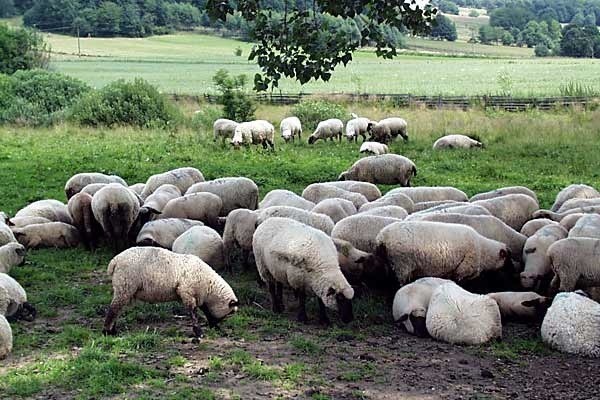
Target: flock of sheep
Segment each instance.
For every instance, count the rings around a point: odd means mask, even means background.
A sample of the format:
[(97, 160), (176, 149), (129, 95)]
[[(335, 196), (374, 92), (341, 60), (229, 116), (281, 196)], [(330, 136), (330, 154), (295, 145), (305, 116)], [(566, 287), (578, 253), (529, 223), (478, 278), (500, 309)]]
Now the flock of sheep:
[[(600, 357), (600, 304), (592, 300), (600, 283), (600, 192), (582, 183), (561, 190), (551, 210), (540, 210), (535, 192), (520, 186), (502, 188), (470, 197), (454, 187), (409, 187), (417, 168), (411, 160), (400, 155), (386, 154), (362, 158), (339, 176), (339, 181), (311, 184), (299, 195), (284, 189), (272, 190), (259, 202), (259, 189), (252, 180), (238, 176), (206, 181), (198, 169), (186, 167), (151, 176), (146, 182), (128, 186), (121, 177), (85, 172), (71, 177), (64, 186), (68, 204), (55, 200), (41, 200), (28, 205), (11, 217), (0, 213), (0, 357), (6, 356), (12, 349), (12, 332), (7, 320), (34, 319), (36, 309), (28, 303), (26, 291), (9, 274), (11, 268), (23, 262), (26, 250), (44, 247), (68, 248), (82, 244), (93, 250), (102, 238), (113, 245), (116, 255), (108, 265), (108, 274), (112, 277), (113, 297), (104, 322), (104, 333), (115, 334), (118, 314), (134, 300), (153, 302), (180, 301), (190, 311), (194, 335), (202, 335), (197, 310), (202, 310), (211, 327), (238, 310), (240, 302), (231, 287), (215, 270), (233, 271), (235, 265), (256, 270), (270, 294), (274, 313), (285, 310), (283, 291), (291, 288), (299, 302), (297, 320), (308, 321), (305, 305), (307, 296), (317, 296), (320, 322), (329, 323), (328, 310), (336, 310), (344, 323), (353, 320), (352, 301), (359, 289), (375, 286), (396, 291), (392, 309), (393, 319), (409, 332), (452, 343), (479, 344), (502, 336), (502, 321), (513, 318), (543, 322), (540, 329), (543, 340), (560, 351)], [(400, 185), (383, 195), (375, 183)]]

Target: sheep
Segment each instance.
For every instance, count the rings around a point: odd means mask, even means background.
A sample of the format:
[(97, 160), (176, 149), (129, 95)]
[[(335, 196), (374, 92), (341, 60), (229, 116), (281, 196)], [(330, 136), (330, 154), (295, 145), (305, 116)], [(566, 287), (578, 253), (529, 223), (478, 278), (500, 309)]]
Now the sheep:
[(225, 144), (225, 139), (232, 139), (234, 135), (235, 130), (238, 125), (238, 123), (229, 119), (221, 118), (216, 120), (215, 120), (213, 124), (214, 141), (215, 143), (220, 136), (222, 139), (222, 144)]
[(455, 134), (444, 136), (436, 140), (433, 145), (433, 150), (458, 149), (463, 149), (482, 148), (484, 144), (467, 136), (463, 135)]
[(10, 219), (8, 215), (4, 212), (0, 212), (0, 223), (8, 224), (9, 219)]
[(173, 253), (186, 254), (192, 254), (197, 256), (214, 269), (221, 269), (225, 266), (223, 247), (223, 241), (218, 233), (214, 230), (205, 226), (194, 226), (182, 234), (173, 242), (172, 249)]
[(0, 360), (4, 359), (11, 353), (13, 345), (12, 332), (10, 325), (4, 316), (0, 314)]
[(527, 222), (521, 229), (520, 233), (526, 236), (526, 237), (530, 237), (534, 235), (538, 231), (545, 226), (550, 225), (561, 225), (549, 219), (535, 219)]
[(280, 128), (281, 136), (286, 143), (291, 139), (293, 143), (296, 135), (298, 138), (301, 141), (302, 127), (300, 120), (296, 117), (288, 117), (283, 119), (280, 123)]
[(158, 219), (171, 218), (182, 218), (202, 221), (204, 223), (212, 227), (217, 227), (219, 223), (219, 216), (223, 207), (223, 203), (220, 197), (212, 193), (202, 192), (189, 194), (171, 200), (165, 205)]
[(483, 207), (478, 205), (456, 203), (458, 204), (446, 204), (430, 208), (422, 211), (416, 212), (410, 215), (405, 219), (408, 221), (419, 220), (428, 215), (435, 213), (451, 213), (467, 215), (486, 215), (490, 216), (492, 215), (487, 209)]
[(28, 249), (33, 249), (46, 247), (63, 248), (68, 248), (77, 247), (80, 242), (80, 238), (78, 230), (74, 226), (60, 222), (51, 222), (49, 223), (28, 225), (20, 228), (14, 228), (13, 232), (18, 242)]
[(551, 265), (551, 261), (548, 254), (549, 247), (556, 242), (567, 237), (568, 232), (559, 225), (552, 224), (543, 227), (526, 240), (523, 250), (524, 269), (520, 276), (521, 286), (526, 289), (530, 289), (545, 290), (549, 283), (549, 278), (552, 272)]
[[(549, 210), (539, 210), (532, 214), (532, 219), (544, 218), (553, 220), (553, 221), (562, 223), (562, 220), (572, 215), (577, 214), (600, 214), (600, 205), (596, 206), (590, 206), (582, 207), (571, 209), (561, 213), (554, 212)], [(571, 223), (575, 222), (572, 219), (570, 222)]]
[(72, 224), (72, 220), (65, 204), (57, 200), (48, 199), (50, 200), (41, 200), (30, 204), (16, 213), (14, 217), (18, 218), (21, 217), (42, 217), (54, 222), (63, 222), (67, 224)]
[(207, 192), (215, 194), (220, 197), (223, 202), (220, 216), (225, 217), (233, 210), (239, 208), (244, 208), (254, 210), (258, 207), (259, 190), (257, 184), (250, 179), (243, 177), (226, 177), (195, 184), (188, 189), (185, 195), (201, 192)]
[(149, 210), (153, 210), (156, 214), (161, 213), (168, 202), (174, 199), (176, 199), (182, 196), (180, 189), (176, 186), (171, 184), (164, 184), (159, 187), (151, 194), (147, 197), (146, 197), (144, 202), (143, 207)]
[(511, 254), (506, 244), (482, 236), (469, 226), (456, 224), (422, 221), (415, 222), (402, 222), (391, 224), (380, 231), (376, 238), (376, 255), (386, 260), (401, 286), (411, 280), (422, 277), (436, 277), (452, 279), (458, 281), (467, 281), (478, 277), (485, 272), (512, 270)]
[(79, 235), (85, 245), (88, 249), (92, 249), (96, 247), (97, 241), (102, 232), (102, 228), (95, 218), (92, 209), (92, 196), (82, 191), (76, 194), (70, 198), (67, 206), (75, 227), (79, 231)]
[(108, 185), (107, 183), (93, 183), (88, 185), (87, 185), (78, 193), (84, 193), (88, 194), (93, 197), (99, 190)]
[(348, 200), (352, 202), (354, 206), (358, 209), (364, 204), (368, 202), (365, 196), (359, 193), (351, 192), (326, 183), (314, 183), (305, 188), (302, 193), (302, 197), (316, 204), (323, 200), (331, 198), (338, 198)]
[(148, 222), (143, 225), (136, 238), (136, 244), (139, 246), (147, 246), (162, 247), (166, 249), (171, 249), (174, 241), (186, 231), (194, 226), (203, 226), (203, 222), (188, 219), (172, 218), (167, 218)]
[(502, 335), (501, 315), (497, 302), (488, 296), (472, 294), (463, 289), (453, 282), (447, 282), (438, 287), (433, 293), (428, 308), (426, 318), (426, 328), (430, 335), (435, 339), (454, 344), (476, 345), (485, 343), (493, 339), (500, 339)]
[(13, 232), (9, 226), (4, 224), (3, 222), (0, 222), (0, 246), (17, 241), (15, 237)]
[(237, 125), (234, 131), (234, 134), (231, 140), (231, 144), (236, 148), (243, 144), (247, 145), (252, 144), (261, 144), (265, 150), (269, 145), (273, 151), (274, 149), (274, 127), (268, 121), (260, 120), (253, 120), (255, 121), (243, 122)]
[(406, 331), (419, 337), (428, 337), (426, 326), (426, 316), (428, 307), (433, 291), (441, 285), (449, 281), (444, 279), (428, 277), (422, 278), (400, 288), (396, 293), (393, 300), (392, 312), (394, 321), (404, 327)]
[(303, 209), (309, 211), (315, 207), (315, 203), (307, 200), (300, 196), (288, 190), (276, 189), (267, 193), (267, 194), (259, 204), (258, 208), (261, 209), (267, 208), (273, 206), (289, 206), (298, 208)]
[(267, 220), (273, 217), (278, 217), (287, 218), (295, 220), (319, 230), (320, 230), (328, 235), (330, 235), (335, 225), (332, 219), (326, 215), (303, 210), (292, 207), (282, 206), (275, 206), (257, 211), (257, 220), (256, 224), (257, 226), (263, 223)]
[(420, 202), (414, 203), (413, 211), (411, 212), (415, 213), (423, 211), (428, 210), (435, 207), (445, 205), (461, 205), (461, 202), (459, 202), (452, 200), (443, 200), (441, 201), (432, 201)]
[[(370, 120), (370, 119), (353, 115), (353, 119), (348, 120), (346, 124), (345, 133), (346, 137), (349, 142), (353, 141), (357, 142), (359, 136), (363, 137), (363, 145), (366, 140), (366, 135), (369, 123), (377, 123)], [(361, 151), (362, 153), (362, 146)]]
[(375, 123), (373, 122), (369, 123), (367, 129), (370, 135), (369, 141), (375, 141), (385, 143), (394, 139), (398, 136), (401, 136), (406, 143), (408, 140), (407, 123), (404, 119), (395, 117), (387, 118)]
[(374, 201), (382, 197), (381, 191), (379, 189), (376, 185), (371, 183), (358, 181), (348, 180), (342, 181), (336, 181), (324, 182), (325, 184), (335, 186), (342, 189), (352, 192), (362, 194), (369, 202)]
[(541, 328), (541, 339), (552, 348), (563, 352), (592, 357), (600, 357), (600, 314), (600, 304), (576, 293), (561, 293), (556, 296), (543, 321)]
[(142, 194), (145, 187), (145, 183), (135, 183), (137, 184), (130, 185), (128, 188), (138, 195), (141, 195)]
[(600, 239), (600, 215), (596, 214), (587, 214), (578, 219), (577, 223), (575, 225), (569, 232), (568, 237), (572, 238), (579, 237), (584, 237)]
[[(107, 175), (100, 173), (80, 173), (73, 176), (66, 182), (64, 190), (67, 198), (67, 200), (79, 192), (88, 185), (98, 183), (102, 183), (106, 184), (111, 183), (117, 183), (127, 187), (127, 183), (120, 177), (115, 175)], [(67, 222), (66, 220), (61, 222)]]
[(378, 216), (382, 217), (395, 218), (401, 220), (405, 219), (408, 215), (408, 212), (404, 208), (397, 206), (389, 205), (387, 206), (383, 206), (362, 211), (359, 212), (360, 215), (367, 216)]
[(414, 205), (413, 201), (408, 197), (401, 193), (393, 193), (391, 194), (387, 194), (379, 199), (369, 203), (362, 205), (359, 210), (361, 212), (367, 211), (375, 208), (392, 205), (402, 207), (409, 213), (413, 212)]
[(524, 224), (532, 218), (533, 213), (539, 209), (539, 204), (529, 196), (521, 194), (511, 194), (485, 200), (480, 200), (470, 203), (475, 205), (479, 205), (487, 209), (493, 215), (502, 220), (509, 226), (518, 231), (522, 228)]
[(347, 200), (336, 198), (322, 200), (310, 211), (312, 212), (326, 215), (330, 217), (334, 223), (334, 224), (344, 218), (357, 213), (357, 210), (353, 203)]
[[(564, 227), (567, 231), (570, 231), (576, 224), (579, 219), (585, 215), (589, 215), (588, 214), (580, 213), (574, 213), (568, 215), (561, 219), (559, 224)], [(548, 219), (539, 219), (543, 221)], [(551, 222), (555, 223), (557, 222), (553, 221)]]
[(244, 268), (248, 267), (251, 254), (252, 254), (252, 238), (255, 231), (257, 219), (257, 214), (251, 210), (243, 209), (236, 209), (229, 214), (226, 221), (223, 234), (223, 244), (225, 261), (227, 270), (231, 271), (235, 253), (240, 253), (241, 263)]
[(536, 193), (530, 189), (526, 187), (522, 186), (511, 186), (492, 190), (487, 192), (480, 193), (473, 196), (468, 201), (472, 202), (480, 200), (485, 200), (493, 198), (499, 197), (510, 194), (522, 194), (527, 195), (533, 198), (537, 203), (538, 199)]
[(584, 199), (580, 198), (576, 198), (565, 201), (562, 205), (557, 212), (559, 213), (563, 213), (574, 209), (583, 208), (589, 207), (600, 206), (600, 197), (598, 198)]
[(0, 287), (6, 290), (8, 302), (7, 303), (5, 316), (13, 320), (20, 319), (31, 321), (35, 319), (36, 313), (36, 309), (27, 300), (27, 293), (19, 283), (13, 278), (5, 273), (0, 273)]
[(0, 286), (0, 314), (1, 316), (5, 316), (6, 314), (11, 301), (10, 296), (7, 290), (2, 286)]
[(8, 220), (8, 225), (12, 227), (22, 227), (33, 224), (39, 224), (51, 222), (49, 219), (41, 217), (15, 217), (17, 218), (12, 218)]
[(376, 237), (383, 228), (400, 220), (393, 218), (388, 218), (376, 216), (359, 214), (342, 219), (335, 225), (331, 233), (332, 238), (342, 239), (349, 242), (358, 249), (370, 253), (374, 253), (376, 249)]
[(559, 192), (553, 205), (550, 210), (556, 212), (558, 211), (563, 204), (568, 200), (576, 198), (586, 199), (600, 197), (600, 193), (592, 187), (584, 184), (572, 184)]
[(365, 252), (355, 248), (350, 242), (341, 239), (333, 238), (333, 242), (336, 248), (338, 255), (338, 261), (341, 271), (348, 281), (358, 283), (363, 280), (364, 277), (373, 273), (376, 269), (380, 267), (380, 262), (373, 254)]
[(196, 183), (204, 182), (204, 177), (198, 169), (190, 167), (184, 167), (153, 175), (147, 180), (143, 191), (141, 195), (142, 199), (147, 199), (155, 190), (165, 184), (171, 184), (177, 187), (181, 193), (185, 193), (189, 187)]
[[(253, 237), (253, 247), (258, 271), (261, 278), (268, 285), (272, 300), (273, 311), (278, 313), (283, 311), (283, 285), (288, 286), (296, 292), (299, 300), (298, 321), (307, 322), (305, 304), (307, 291), (316, 295), (318, 300), (320, 323), (329, 324), (326, 308), (337, 309), (343, 322), (347, 323), (353, 320), (352, 302), (354, 291), (340, 270), (337, 251), (332, 239), (323, 232), (296, 221), (285, 218), (273, 217), (258, 226)], [(283, 237), (287, 240), (277, 240)]]
[(410, 182), (413, 177), (417, 175), (417, 169), (414, 163), (406, 157), (395, 154), (386, 154), (382, 155), (365, 157), (357, 161), (346, 171), (340, 174), (337, 180), (355, 180), (373, 183), (374, 184), (399, 184), (402, 186), (410, 186)]
[(112, 277), (113, 297), (105, 319), (103, 333), (112, 335), (116, 334), (116, 321), (121, 310), (134, 299), (152, 303), (179, 301), (190, 311), (194, 336), (199, 337), (203, 334), (198, 321), (197, 307), (204, 312), (210, 327), (216, 327), (221, 320), (236, 312), (239, 305), (239, 301), (228, 283), (207, 264), (195, 255), (179, 254), (163, 249), (151, 247), (134, 247), (123, 252), (112, 259), (107, 268), (108, 275)]
[(469, 197), (462, 191), (453, 187), (435, 187), (421, 186), (419, 187), (402, 187), (393, 189), (386, 194), (391, 194), (400, 193), (406, 195), (415, 203), (439, 201), (444, 201), (467, 202)]
[(534, 321), (532, 322), (542, 321), (552, 301), (550, 298), (542, 296), (534, 292), (497, 292), (486, 294), (490, 297), (495, 300), (499, 307), (501, 315), (503, 321), (517, 320), (518, 321)]
[(366, 153), (374, 155), (388, 154), (390, 152), (388, 146), (385, 144), (377, 142), (365, 142), (367, 141), (363, 142), (359, 150), (359, 153)]
[(562, 292), (567, 291), (572, 291), (579, 288), (585, 288), (589, 287), (600, 286), (600, 239), (586, 238), (580, 237), (578, 238), (568, 238), (556, 241), (547, 249), (547, 254), (550, 259), (552, 269), (555, 275), (550, 285), (550, 292), (554, 293), (557, 289)]
[(325, 140), (329, 138), (332, 142), (336, 136), (340, 142), (341, 140), (344, 126), (342, 121), (338, 119), (334, 118), (332, 119), (328, 119), (324, 121), (319, 122), (314, 132), (309, 136), (308, 141), (309, 144), (313, 144), (320, 139)]
[(13, 242), (0, 246), (0, 273), (9, 273), (12, 267), (20, 265), (24, 263), (26, 252), (25, 247), (19, 243)]

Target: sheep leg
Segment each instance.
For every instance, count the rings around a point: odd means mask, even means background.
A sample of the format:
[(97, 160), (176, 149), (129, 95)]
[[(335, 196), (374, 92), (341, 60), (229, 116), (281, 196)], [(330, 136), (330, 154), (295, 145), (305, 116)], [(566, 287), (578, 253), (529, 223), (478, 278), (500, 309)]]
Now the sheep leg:
[(283, 311), (285, 310), (285, 307), (283, 301), (283, 284), (278, 282), (276, 285), (276, 295), (279, 309)]
[(263, 140), (262, 143), (263, 149), (266, 150), (267, 150), (267, 140)]
[(298, 290), (296, 292), (298, 300), (299, 308), (298, 307), (297, 321), (303, 323), (307, 323), (308, 319), (306, 311), (306, 294), (304, 290)]
[(207, 321), (210, 328), (218, 328), (218, 324), (220, 320), (214, 317), (210, 312), (207, 305), (203, 304), (201, 307), (201, 309), (205, 315)]
[(571, 274), (566, 275), (568, 276), (560, 276), (559, 278), (560, 282), (559, 291), (562, 292), (567, 292), (575, 290), (578, 278), (578, 276), (575, 276)]
[(318, 301), (319, 307), (319, 323), (323, 325), (330, 325), (330, 321), (327, 315), (327, 312), (326, 307), (321, 299), (319, 297)]
[(197, 314), (197, 309), (198, 308), (194, 307), (190, 309), (190, 313), (192, 321), (192, 329), (195, 337), (198, 338), (202, 338), (203, 336), (203, 331), (199, 323), (198, 315)]
[(282, 311), (284, 310), (279, 308), (280, 305), (277, 298), (277, 292), (276, 283), (272, 281), (268, 281), (268, 286), (269, 292), (271, 296), (272, 306), (272, 311), (275, 313), (279, 313), (284, 312)]
[(268, 145), (270, 146), (272, 151), (276, 150), (274, 148), (274, 143), (272, 141), (268, 140), (267, 141)]
[(558, 275), (555, 275), (551, 282), (549, 287), (548, 290), (548, 295), (552, 297), (553, 296), (555, 296), (558, 292), (561, 285), (560, 283), (560, 279)]
[(114, 299), (110, 306), (106, 317), (103, 330), (103, 334), (108, 335), (116, 335), (116, 321), (121, 310), (127, 303), (123, 301), (115, 301)]

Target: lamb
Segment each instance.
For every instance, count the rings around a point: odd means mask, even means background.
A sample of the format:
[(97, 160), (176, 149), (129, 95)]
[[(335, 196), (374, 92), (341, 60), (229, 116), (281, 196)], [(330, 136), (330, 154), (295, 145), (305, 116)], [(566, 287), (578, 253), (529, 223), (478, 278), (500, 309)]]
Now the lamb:
[[(107, 175), (100, 173), (80, 173), (73, 176), (66, 182), (64, 190), (67, 198), (68, 199), (81, 191), (85, 187), (90, 184), (101, 183), (107, 184), (110, 183), (117, 183), (127, 187), (127, 183), (120, 177), (115, 175)], [(61, 221), (64, 222), (69, 222), (65, 221)]]
[(377, 186), (371, 183), (358, 181), (348, 180), (343, 181), (336, 181), (324, 182), (325, 184), (335, 186), (342, 189), (352, 192), (362, 194), (369, 202), (374, 201), (378, 199), (382, 196), (381, 192)]
[(445, 279), (427, 277), (419, 279), (412, 283), (401, 287), (396, 293), (394, 297), (392, 311), (394, 321), (404, 327), (406, 331), (419, 337), (428, 337), (426, 326), (426, 316), (431, 296), (436, 288), (449, 281)]
[(218, 233), (214, 230), (205, 226), (194, 226), (178, 237), (173, 243), (172, 248), (174, 253), (185, 254), (192, 254), (197, 256), (214, 269), (221, 269), (225, 266), (223, 247), (223, 241)]
[(592, 187), (584, 184), (574, 184), (565, 188), (559, 192), (553, 205), (551, 208), (551, 211), (557, 212), (563, 204), (568, 200), (576, 198), (587, 199), (600, 197), (600, 193)]
[(376, 238), (376, 255), (386, 260), (394, 273), (400, 285), (420, 277), (436, 277), (452, 279), (460, 282), (476, 278), (485, 272), (512, 270), (511, 253), (507, 246), (503, 243), (484, 237), (468, 226), (457, 224), (419, 221), (415, 222), (401, 222), (392, 224), (383, 228)]
[(433, 150), (458, 149), (463, 149), (482, 148), (484, 144), (467, 136), (463, 135), (455, 134), (444, 136), (436, 140), (433, 145)]
[(220, 321), (237, 311), (239, 302), (229, 284), (206, 263), (194, 255), (177, 254), (161, 248), (135, 247), (122, 252), (112, 259), (108, 266), (108, 275), (112, 276), (113, 296), (104, 324), (104, 333), (112, 335), (116, 334), (116, 320), (122, 309), (134, 299), (152, 303), (159, 303), (179, 300), (191, 313), (194, 335), (201, 338), (202, 334), (197, 315), (197, 307), (204, 312), (210, 327), (216, 327)]
[(67, 206), (75, 227), (79, 231), (79, 235), (88, 249), (92, 249), (96, 247), (97, 240), (102, 233), (102, 228), (95, 218), (92, 209), (92, 196), (82, 191), (76, 194), (70, 198)]
[(182, 218), (202, 221), (204, 223), (212, 227), (217, 227), (219, 224), (219, 216), (223, 207), (223, 203), (220, 197), (212, 193), (204, 192), (186, 194), (185, 196), (173, 199), (168, 202), (163, 209), (159, 219), (168, 218)]
[(386, 118), (376, 123), (369, 123), (367, 130), (370, 134), (369, 140), (385, 143), (394, 139), (398, 136), (401, 136), (406, 143), (408, 140), (407, 123), (404, 119), (395, 117)]
[(433, 208), (436, 207), (444, 205), (451, 205), (460, 206), (462, 202), (458, 202), (453, 200), (443, 200), (441, 201), (430, 201), (414, 203), (413, 212), (414, 213), (415, 213), (428, 210)]
[(233, 210), (239, 208), (244, 208), (254, 210), (258, 207), (259, 190), (257, 185), (250, 179), (243, 177), (226, 177), (196, 184), (190, 187), (185, 194), (187, 195), (192, 193), (207, 192), (215, 194), (221, 198), (222, 202), (222, 207), (220, 216), (225, 217)]
[[(354, 118), (346, 122), (345, 134), (348, 141), (353, 141), (357, 142), (359, 136), (363, 137), (363, 145), (366, 140), (366, 135), (369, 123), (377, 123), (367, 118), (354, 116)], [(362, 146), (361, 151), (362, 153)]]
[(474, 195), (468, 200), (471, 202), (499, 197), (510, 194), (522, 194), (527, 195), (533, 198), (537, 203), (538, 199), (536, 193), (530, 189), (526, 187), (522, 186), (513, 186), (509, 187), (505, 187)]
[(0, 222), (0, 246), (17, 241), (10, 227), (2, 222)]
[(279, 217), (292, 219), (322, 231), (328, 235), (330, 235), (335, 225), (332, 219), (326, 215), (303, 210), (292, 207), (282, 206), (274, 206), (258, 211), (257, 214), (257, 220), (256, 224), (257, 226), (263, 223), (267, 220), (274, 217)]
[(538, 230), (535, 234), (528, 238), (523, 249), (524, 270), (520, 275), (521, 286), (526, 289), (544, 290), (548, 287), (549, 281), (552, 272), (551, 265), (551, 261), (548, 252), (549, 247), (556, 242), (567, 237), (567, 231), (559, 225), (552, 224), (545, 226)]
[(67, 224), (72, 224), (72, 220), (65, 204), (57, 200), (41, 200), (30, 204), (16, 213), (14, 217), (42, 217), (55, 222), (63, 222)]
[(360, 215), (367, 216), (378, 216), (382, 217), (395, 218), (401, 220), (405, 219), (408, 215), (408, 212), (404, 208), (397, 206), (389, 205), (387, 206), (383, 206), (359, 212)]
[(151, 194), (145, 198), (145, 201), (142, 207), (143, 207), (149, 210), (153, 210), (156, 213), (161, 213), (169, 201), (179, 198), (182, 194), (178, 187), (174, 185), (170, 184), (164, 184), (159, 187)]
[(332, 119), (328, 119), (324, 121), (319, 122), (314, 132), (309, 136), (308, 143), (313, 144), (320, 139), (325, 140), (329, 138), (332, 142), (336, 136), (340, 142), (341, 140), (344, 126), (342, 121), (338, 119), (334, 118)]
[(27, 300), (27, 296), (26, 292), (20, 284), (13, 278), (5, 273), (0, 273), (0, 287), (5, 289), (8, 299), (5, 316), (11, 319), (23, 319), (29, 321), (35, 320), (36, 310)]
[(224, 144), (226, 139), (232, 139), (234, 135), (234, 132), (239, 123), (225, 118), (221, 118), (216, 120), (215, 120), (213, 124), (214, 141), (215, 143), (220, 136), (222, 139), (222, 144)]
[(25, 259), (26, 251), (24, 246), (16, 242), (13, 242), (0, 246), (0, 273), (9, 273), (12, 267), (23, 264)]
[(136, 238), (136, 244), (139, 246), (147, 246), (162, 247), (166, 249), (171, 249), (174, 241), (186, 231), (194, 226), (203, 226), (203, 222), (188, 219), (172, 218), (167, 218), (148, 222), (143, 225)]
[(596, 214), (587, 214), (578, 219), (578, 220), (574, 227), (569, 231), (568, 237), (572, 238), (579, 237), (584, 237), (600, 239), (600, 215)]
[(561, 225), (549, 219), (533, 219), (535, 220), (528, 221), (521, 229), (520, 233), (528, 237), (532, 236), (542, 228), (548, 225)]
[(409, 213), (413, 212), (414, 205), (413, 201), (408, 197), (401, 193), (393, 193), (391, 194), (387, 194), (379, 199), (369, 203), (362, 205), (359, 210), (361, 212), (367, 211), (375, 208), (392, 205), (393, 206), (398, 206), (403, 208)]
[(296, 194), (288, 190), (276, 189), (267, 193), (267, 194), (259, 204), (258, 208), (261, 209), (267, 208), (273, 206), (289, 206), (298, 208), (303, 209), (309, 211), (315, 207), (315, 203), (311, 202)]
[(365, 196), (359, 193), (351, 192), (326, 183), (315, 183), (306, 187), (302, 193), (302, 197), (316, 204), (323, 200), (331, 198), (338, 198), (348, 200), (352, 202), (354, 206), (358, 209), (364, 204), (368, 202)]
[(135, 183), (137, 184), (130, 185), (129, 188), (131, 190), (138, 195), (141, 196), (145, 187), (145, 183)]
[(383, 228), (400, 220), (393, 218), (388, 218), (376, 216), (358, 214), (343, 219), (335, 225), (331, 233), (332, 238), (342, 239), (349, 242), (358, 249), (370, 253), (374, 253), (376, 249), (376, 238), (378, 234)]
[(413, 177), (417, 175), (417, 169), (414, 163), (406, 157), (394, 154), (386, 154), (382, 155), (365, 157), (357, 161), (346, 171), (340, 174), (337, 180), (355, 180), (373, 183), (374, 184), (399, 184), (402, 186), (410, 186), (410, 182)]
[(525, 223), (532, 219), (533, 213), (539, 209), (538, 203), (529, 196), (521, 194), (510, 194), (505, 196), (484, 200), (479, 200), (472, 203), (472, 204), (481, 206), (487, 209), (493, 215), (502, 220), (509, 226), (518, 231), (522, 228)]
[(15, 217), (17, 218), (12, 218), (8, 221), (8, 225), (12, 227), (22, 227), (33, 224), (39, 224), (51, 222), (49, 219), (41, 217)]
[(234, 131), (234, 134), (231, 140), (231, 144), (236, 148), (243, 144), (247, 145), (252, 144), (261, 144), (265, 150), (269, 145), (273, 151), (274, 149), (274, 127), (268, 121), (260, 120), (253, 120), (255, 121), (243, 122), (237, 125)]
[(12, 350), (13, 345), (12, 332), (10, 325), (4, 316), (5, 315), (0, 315), (0, 360), (5, 359)]
[(356, 249), (350, 242), (340, 239), (336, 238), (332, 239), (338, 254), (338, 261), (341, 271), (348, 281), (357, 283), (363, 280), (364, 277), (373, 274), (376, 269), (380, 267), (380, 261), (372, 254)]
[(329, 216), (335, 224), (342, 219), (357, 213), (356, 208), (353, 203), (348, 200), (341, 199), (337, 198), (323, 200), (316, 205), (310, 212), (322, 214)]
[(28, 225), (20, 228), (14, 228), (13, 232), (18, 241), (28, 249), (33, 249), (46, 247), (63, 248), (68, 248), (77, 247), (80, 242), (80, 238), (78, 230), (74, 226), (61, 222), (51, 222), (49, 223)]
[(495, 300), (499, 307), (501, 315), (503, 321), (515, 320), (520, 321), (534, 321), (532, 322), (542, 321), (546, 313), (552, 302), (550, 298), (542, 296), (534, 292), (497, 292), (495, 293), (489, 293), (488, 296)]
[(447, 201), (464, 202), (468, 201), (467, 195), (462, 191), (453, 187), (433, 187), (421, 186), (419, 187), (402, 187), (393, 189), (386, 194), (400, 193), (408, 196), (414, 203), (440, 201)]
[(223, 244), (225, 261), (227, 270), (231, 272), (235, 253), (240, 253), (241, 263), (244, 268), (248, 267), (251, 254), (252, 254), (252, 238), (255, 231), (257, 219), (257, 214), (251, 210), (243, 209), (236, 209), (229, 214), (225, 224), (223, 236)]
[(578, 237), (580, 238), (568, 238), (560, 240), (554, 243), (548, 248), (547, 253), (550, 259), (552, 269), (555, 275), (550, 285), (551, 294), (558, 290), (562, 292), (567, 291), (572, 291), (579, 288), (583, 288), (600, 286), (600, 239), (586, 238)]
[(301, 141), (302, 127), (300, 120), (296, 117), (287, 117), (282, 120), (280, 124), (280, 128), (281, 136), (286, 143), (291, 139), (293, 143), (296, 135), (298, 138)]
[(543, 321), (541, 328), (542, 340), (552, 348), (563, 352), (592, 357), (600, 357), (600, 316), (600, 304), (576, 293), (561, 293), (556, 296)]
[(435, 339), (455, 344), (477, 345), (485, 343), (493, 339), (500, 339), (502, 335), (501, 313), (497, 304), (490, 296), (472, 294), (452, 282), (441, 284), (432, 294), (426, 317), (426, 328), (430, 335)]
[(158, 174), (152, 175), (147, 181), (141, 196), (144, 199), (148, 198), (158, 188), (165, 184), (171, 184), (177, 187), (181, 193), (185, 193), (189, 187), (196, 183), (204, 182), (204, 177), (198, 169), (190, 167), (184, 167)]
[[(299, 301), (298, 321), (307, 322), (305, 306), (306, 292), (313, 293), (318, 297), (320, 322), (329, 324), (326, 308), (337, 309), (343, 322), (347, 323), (353, 320), (351, 300), (354, 296), (354, 291), (340, 270), (337, 251), (332, 239), (322, 232), (299, 222), (285, 218), (274, 217), (267, 220), (257, 228), (253, 238), (253, 247), (258, 271), (261, 278), (269, 287), (274, 312), (282, 312), (284, 308), (283, 303), (283, 285), (287, 286), (296, 291)], [(278, 240), (281, 236), (287, 240)]]

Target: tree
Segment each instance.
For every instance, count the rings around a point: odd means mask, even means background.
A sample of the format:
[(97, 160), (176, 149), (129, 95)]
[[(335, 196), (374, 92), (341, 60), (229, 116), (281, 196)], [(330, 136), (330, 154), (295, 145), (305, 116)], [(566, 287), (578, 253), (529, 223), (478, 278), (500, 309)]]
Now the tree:
[(498, 40), (497, 36), (497, 32), (495, 28), (489, 25), (482, 25), (479, 30), (479, 41), (484, 44), (490, 44)]
[(0, 58), (0, 73), (11, 74), (18, 70), (23, 70), (39, 68), (46, 68), (48, 61), (47, 48), (41, 35), (33, 31), (22, 28), (12, 28), (5, 24), (0, 24), (0, 54), (3, 54)]
[(51, 30), (54, 32), (59, 32), (68, 33), (72, 32), (72, 28), (74, 20), (77, 16), (77, 9), (78, 3), (74, 0), (37, 0), (34, 4), (24, 15), (23, 21), (25, 26), (30, 26), (45, 30)]
[(560, 54), (564, 56), (577, 57), (600, 57), (598, 50), (600, 50), (600, 33), (596, 27), (582, 26), (570, 24), (564, 27), (562, 39), (560, 43)]
[(494, 26), (498, 26), (508, 30), (509, 29), (514, 27), (522, 30), (529, 21), (535, 20), (535, 15), (529, 10), (523, 7), (517, 6), (513, 7), (505, 7), (496, 9), (490, 13), (490, 25)]
[(439, 4), (439, 8), (443, 13), (450, 14), (458, 15), (459, 13), (459, 9), (457, 5), (453, 2), (448, 0), (442, 0)]
[(514, 36), (509, 32), (507, 31), (505, 31), (502, 36), (501, 40), (503, 45), (508, 46), (514, 44), (515, 40)]
[(13, 0), (0, 0), (0, 18), (4, 18), (11, 17), (15, 15), (17, 10), (16, 9)]
[(248, 95), (244, 90), (247, 80), (246, 75), (230, 76), (226, 70), (220, 68), (212, 79), (220, 93), (218, 102), (223, 105), (224, 111), (224, 117), (239, 122), (247, 121), (253, 119), (256, 108), (254, 104)]
[(550, 51), (546, 45), (542, 44), (539, 44), (535, 46), (534, 51), (535, 55), (539, 57), (546, 57), (550, 55)]
[(476, 18), (480, 16), (480, 14), (476, 9), (472, 9), (469, 13), (469, 17)]
[(449, 41), (455, 41), (457, 38), (457, 33), (455, 24), (447, 17), (440, 14), (436, 17), (436, 21), (433, 26), (430, 35), (435, 38), (445, 39)]

